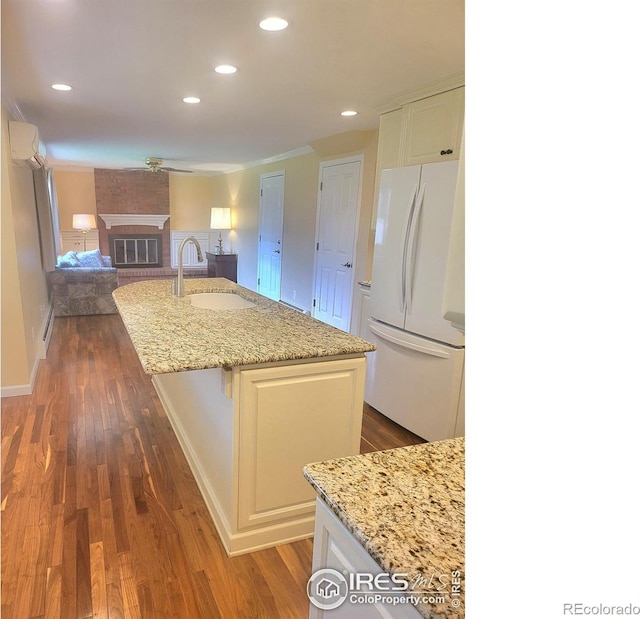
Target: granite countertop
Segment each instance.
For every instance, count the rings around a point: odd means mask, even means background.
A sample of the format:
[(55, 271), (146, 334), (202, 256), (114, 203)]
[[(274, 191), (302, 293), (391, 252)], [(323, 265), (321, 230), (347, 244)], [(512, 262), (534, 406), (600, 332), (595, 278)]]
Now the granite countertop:
[[(465, 533), (464, 456), (464, 437), (342, 458), (306, 465), (303, 470), (304, 475), (325, 502), (368, 553), (385, 572), (407, 574), (411, 590), (437, 593), (440, 586), (445, 597), (445, 603), (420, 603), (415, 606), (423, 616), (432, 619), (456, 619), (464, 617), (464, 537)], [(460, 595), (452, 587), (452, 575), (460, 571)]]
[[(156, 374), (208, 368), (237, 366), (291, 360), (357, 354), (374, 350), (374, 345), (271, 300), (224, 278), (189, 278), (184, 280), (185, 297), (179, 298), (171, 294), (171, 280), (152, 280), (133, 283), (117, 288), (113, 293), (113, 298), (146, 373)], [(202, 292), (223, 292), (234, 293), (254, 303), (255, 307), (245, 309), (215, 310), (192, 307), (188, 295)]]

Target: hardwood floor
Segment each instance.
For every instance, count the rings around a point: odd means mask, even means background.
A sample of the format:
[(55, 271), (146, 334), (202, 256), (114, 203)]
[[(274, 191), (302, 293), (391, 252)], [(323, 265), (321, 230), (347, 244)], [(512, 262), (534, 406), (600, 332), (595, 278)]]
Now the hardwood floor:
[[(227, 556), (149, 377), (144, 374), (119, 315), (56, 318), (48, 358), (40, 363), (34, 394), (3, 399), (1, 444), (2, 586), (2, 619), (79, 618), (91, 617), (116, 618), (302, 618), (308, 616), (307, 580), (311, 574), (312, 539), (232, 558)], [(366, 406), (362, 440), (362, 452), (424, 442)]]

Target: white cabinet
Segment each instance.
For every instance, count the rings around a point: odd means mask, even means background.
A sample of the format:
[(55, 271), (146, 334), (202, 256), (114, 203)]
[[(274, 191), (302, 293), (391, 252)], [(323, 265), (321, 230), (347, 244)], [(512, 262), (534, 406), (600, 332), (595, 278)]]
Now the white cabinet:
[(380, 116), (380, 123), (377, 170), (420, 164), (459, 159), (464, 115), (464, 87), (460, 87), (410, 103)]
[(301, 472), (305, 464), (359, 453), (366, 363), (364, 356), (323, 361), (279, 363), (262, 367), (249, 366), (235, 367), (228, 370), (216, 368), (153, 375), (153, 382), (192, 470), (228, 554), (232, 556), (312, 536), (314, 523), (315, 494)]
[(405, 117), (405, 136), (403, 154), (403, 165), (411, 165), (459, 159), (463, 120), (464, 104), (464, 87), (427, 98), (404, 106), (403, 112)]
[(305, 463), (329, 459), (359, 452), (364, 384), (365, 359), (356, 359), (246, 370), (241, 371), (239, 404), (241, 412), (238, 452), (242, 454), (238, 475), (238, 530), (245, 530), (272, 526), (284, 520), (308, 517), (313, 514), (315, 493), (301, 473)]
[(377, 163), (378, 169), (384, 169), (402, 167), (402, 142), (404, 118), (403, 109), (399, 108), (380, 116), (379, 139), (377, 157)]
[(355, 301), (351, 333), (366, 340), (368, 339), (368, 320), (370, 316), (369, 307), (369, 303), (371, 296), (371, 290), (370, 286), (359, 282), (357, 294)]
[(89, 251), (99, 249), (99, 235), (98, 230), (91, 230), (84, 234), (83, 232), (74, 230), (63, 230), (61, 233), (61, 254), (65, 254), (69, 251), (84, 251), (86, 238), (86, 250)]
[(190, 242), (185, 245), (183, 252), (183, 268), (196, 268), (207, 269), (207, 262), (205, 256), (205, 252), (210, 252), (210, 232), (204, 232), (176, 231), (171, 231), (171, 265), (174, 269), (178, 267), (178, 252), (181, 242), (187, 237), (192, 236), (196, 238), (201, 246), (203, 261), (198, 263), (196, 246)]
[[(380, 574), (384, 572), (337, 517), (333, 514), (322, 500), (318, 498), (316, 502), (316, 518), (314, 538), (312, 574), (322, 569), (332, 569), (342, 574)], [(357, 602), (358, 593), (350, 591), (342, 604), (334, 609), (325, 611), (310, 603), (309, 619), (373, 619), (377, 618), (392, 619), (420, 619), (422, 616), (412, 604), (405, 602), (395, 604), (378, 602), (374, 603)], [(384, 591), (384, 597), (401, 597), (403, 592)], [(366, 592), (361, 589), (360, 596)], [(355, 593), (355, 603), (352, 599)]]

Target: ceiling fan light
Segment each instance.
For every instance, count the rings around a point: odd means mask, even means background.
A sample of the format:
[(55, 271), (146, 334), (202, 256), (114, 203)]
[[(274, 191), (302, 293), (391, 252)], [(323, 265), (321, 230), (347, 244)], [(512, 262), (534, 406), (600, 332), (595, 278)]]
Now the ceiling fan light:
[(269, 17), (262, 20), (259, 24), (260, 28), (266, 31), (280, 31), (285, 29), (288, 27), (288, 23), (285, 19), (277, 17)]

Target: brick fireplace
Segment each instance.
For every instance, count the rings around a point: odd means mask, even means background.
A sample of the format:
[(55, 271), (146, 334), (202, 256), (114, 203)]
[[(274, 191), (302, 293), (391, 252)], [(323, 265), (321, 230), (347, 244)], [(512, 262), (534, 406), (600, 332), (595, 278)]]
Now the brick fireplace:
[[(147, 268), (171, 268), (170, 243), (170, 221), (169, 174), (162, 172), (155, 173), (148, 171), (129, 171), (97, 169), (94, 171), (95, 183), (97, 221), (101, 254), (114, 257), (110, 237), (117, 234), (120, 238), (144, 239), (150, 236), (159, 236), (161, 252), (155, 265), (143, 265)], [(157, 222), (149, 216), (160, 216)], [(145, 216), (138, 219), (131, 216)], [(119, 215), (127, 216), (122, 218), (115, 217)], [(133, 265), (118, 265), (118, 267), (129, 266)]]
[[(98, 233), (101, 254), (112, 256), (112, 261), (118, 269), (118, 280), (121, 285), (143, 280), (168, 278), (176, 276), (176, 270), (171, 267), (170, 202), (169, 175), (164, 172), (110, 170), (106, 169), (94, 169)], [(153, 238), (157, 239), (158, 263), (153, 265), (144, 262), (154, 253), (147, 242)], [(184, 277), (207, 277), (206, 263), (202, 269), (190, 269)], [(114, 237), (128, 242), (122, 243), (125, 254), (119, 254), (112, 244)], [(131, 257), (141, 263), (116, 264), (115, 258), (124, 256), (127, 263)]]

